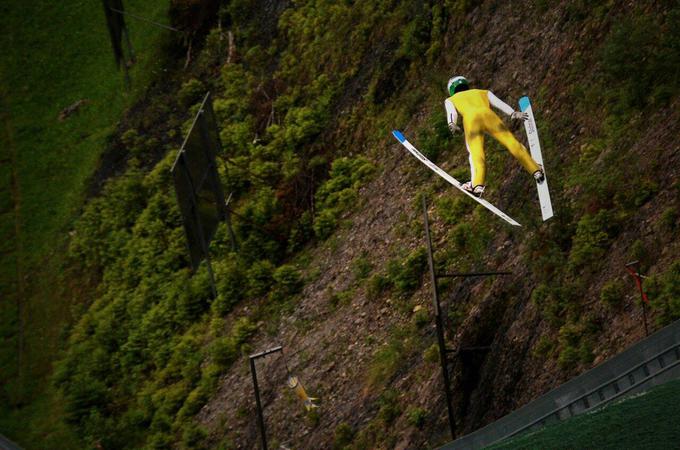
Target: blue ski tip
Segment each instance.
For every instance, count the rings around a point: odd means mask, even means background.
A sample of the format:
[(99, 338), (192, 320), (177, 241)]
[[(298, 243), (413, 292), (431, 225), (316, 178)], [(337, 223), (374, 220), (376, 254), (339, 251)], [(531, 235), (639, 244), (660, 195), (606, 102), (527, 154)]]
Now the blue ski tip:
[(530, 104), (529, 98), (526, 96), (519, 98), (519, 103), (520, 109), (523, 113), (524, 112), (529, 108)]
[(403, 143), (406, 139), (401, 132), (397, 130), (393, 130), (392, 133), (396, 139)]

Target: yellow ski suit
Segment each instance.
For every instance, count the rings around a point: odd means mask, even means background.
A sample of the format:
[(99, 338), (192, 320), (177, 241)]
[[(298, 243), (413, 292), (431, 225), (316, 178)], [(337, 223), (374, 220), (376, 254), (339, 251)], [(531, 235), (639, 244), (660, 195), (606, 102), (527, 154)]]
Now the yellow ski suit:
[(498, 116), (490, 107), (494, 106), (509, 115), (513, 114), (513, 109), (495, 96), (492, 92), (487, 90), (472, 89), (456, 93), (445, 101), (445, 105), (449, 124), (456, 124), (458, 112), (462, 115), (464, 132), (466, 144), (468, 150), (471, 169), (472, 186), (485, 185), (485, 177), (484, 132), (488, 133), (503, 145), (522, 165), (527, 172), (532, 174), (541, 168), (531, 157), (527, 150), (513, 135)]

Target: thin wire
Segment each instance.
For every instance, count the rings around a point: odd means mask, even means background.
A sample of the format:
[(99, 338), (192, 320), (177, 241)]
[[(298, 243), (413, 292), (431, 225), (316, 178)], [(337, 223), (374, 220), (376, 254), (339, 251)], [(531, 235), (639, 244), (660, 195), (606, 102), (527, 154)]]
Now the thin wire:
[(141, 16), (135, 15), (135, 14), (120, 10), (110, 7), (109, 9), (120, 14), (127, 15), (132, 17), (152, 24), (159, 27), (172, 31), (177, 32), (181, 32), (180, 30), (167, 25), (161, 24)]

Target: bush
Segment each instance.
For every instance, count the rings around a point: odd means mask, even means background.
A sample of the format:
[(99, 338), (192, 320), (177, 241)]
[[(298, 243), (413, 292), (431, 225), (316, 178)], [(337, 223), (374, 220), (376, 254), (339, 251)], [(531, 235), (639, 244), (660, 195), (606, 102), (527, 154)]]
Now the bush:
[(424, 425), (428, 415), (428, 411), (423, 408), (417, 407), (412, 409), (407, 412), (407, 420), (410, 425), (415, 427), (421, 430)]
[(394, 339), (379, 349), (375, 354), (368, 372), (368, 385), (372, 387), (378, 387), (388, 382), (396, 373), (402, 362), (404, 350), (402, 343), (398, 340)]
[(399, 400), (399, 392), (393, 389), (386, 389), (381, 395), (378, 400), (379, 407), (378, 416), (386, 425), (390, 425), (401, 413), (398, 398)]
[(669, 232), (673, 232), (677, 228), (680, 216), (677, 208), (672, 206), (665, 209), (661, 215), (659, 222), (660, 225), (663, 230)]
[(420, 309), (414, 314), (413, 319), (416, 328), (421, 329), (431, 323), (431, 319), (428, 313), (425, 309)]
[(285, 264), (276, 269), (273, 275), (273, 278), (275, 283), (273, 289), (270, 294), (270, 300), (277, 301), (290, 297), (300, 292), (303, 286), (303, 283), (299, 272), (293, 265)]
[(352, 262), (352, 270), (356, 281), (360, 281), (368, 277), (373, 268), (373, 266), (368, 258), (368, 253), (364, 251), (361, 255)]
[(342, 449), (351, 443), (354, 436), (354, 431), (350, 425), (344, 422), (342, 422), (335, 428), (334, 433), (334, 440), (333, 447), (336, 449)]
[(207, 431), (193, 423), (187, 426), (186, 426), (182, 434), (182, 447), (185, 449), (193, 449), (204, 448), (199, 444), (206, 439), (208, 435)]
[(611, 280), (604, 284), (600, 292), (600, 300), (606, 305), (611, 308), (615, 308), (620, 306), (623, 302), (624, 298), (624, 288), (623, 283), (619, 280)]
[(439, 353), (439, 348), (438, 344), (435, 343), (428, 347), (423, 353), (423, 357), (426, 362), (431, 363), (438, 363), (439, 361), (440, 354)]
[(675, 320), (680, 319), (680, 261), (676, 261), (662, 274), (645, 279), (643, 287), (648, 296), (651, 306), (659, 313), (658, 322), (661, 325), (666, 325)]
[(201, 81), (197, 79), (192, 79), (184, 83), (183, 83), (180, 89), (177, 93), (177, 97), (181, 104), (186, 108), (187, 108), (201, 100), (204, 95), (205, 95), (206, 91)]
[(558, 359), (558, 366), (563, 370), (568, 370), (574, 368), (579, 359), (578, 349), (575, 347), (569, 345), (561, 349)]
[(600, 210), (596, 215), (586, 214), (582, 216), (577, 225), (576, 233), (573, 239), (572, 248), (569, 257), (569, 267), (573, 270), (577, 270), (586, 267), (592, 267), (598, 264), (609, 246), (612, 238), (617, 233), (617, 226), (616, 221), (611, 211), (607, 210)]
[(374, 274), (369, 280), (368, 284), (367, 293), (367, 297), (370, 299), (375, 299), (388, 289), (389, 289), (391, 285), (390, 280), (386, 277), (380, 274)]
[(376, 168), (364, 157), (350, 158), (343, 157), (335, 160), (331, 167), (329, 179), (320, 186), (315, 196), (317, 211), (314, 222), (314, 231), (319, 239), (325, 239), (330, 236), (337, 226), (339, 218), (343, 211), (356, 204), (357, 193), (361, 183), (367, 181)]
[[(602, 67), (609, 83), (619, 88), (610, 94), (619, 101), (621, 110), (631, 106), (641, 109), (651, 103), (667, 100), (677, 93), (680, 86), (677, 74), (680, 69), (680, 56), (677, 50), (680, 43), (677, 31), (680, 26), (680, 8), (675, 7), (665, 16), (652, 17), (639, 10), (631, 17), (618, 22), (612, 28), (602, 48)], [(630, 61), (635, 61), (634, 70), (631, 70)]]
[(273, 264), (267, 260), (262, 260), (254, 263), (248, 271), (246, 280), (248, 288), (247, 289), (247, 293), (248, 297), (260, 297), (269, 291), (274, 282), (273, 274), (275, 269)]
[(473, 204), (466, 199), (460, 196), (452, 197), (454, 196), (446, 195), (436, 200), (437, 210), (440, 217), (442, 218), (443, 222), (449, 225), (455, 225), (461, 222), (465, 216), (471, 212), (473, 208)]
[(410, 294), (420, 286), (422, 276), (425, 272), (427, 268), (427, 252), (422, 246), (409, 254), (404, 261), (393, 260), (388, 263), (388, 276), (390, 281), (394, 286), (397, 292), (404, 295)]

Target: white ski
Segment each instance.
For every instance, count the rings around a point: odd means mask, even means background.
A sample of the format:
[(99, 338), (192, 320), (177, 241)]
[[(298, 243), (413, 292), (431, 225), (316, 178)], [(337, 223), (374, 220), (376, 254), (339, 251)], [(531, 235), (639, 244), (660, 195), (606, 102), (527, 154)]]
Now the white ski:
[(487, 201), (481, 198), (475, 196), (466, 191), (461, 187), (461, 183), (443, 170), (433, 163), (415, 148), (403, 135), (400, 131), (394, 129), (393, 135), (408, 151), (429, 168), (459, 190), (480, 204), (512, 225), (517, 226), (521, 226), (519, 223)]
[[(522, 112), (527, 112), (529, 116), (528, 120), (524, 122), (526, 132), (532, 158), (542, 167), (545, 174), (545, 167), (543, 161), (538, 134), (533, 112), (529, 98), (525, 96), (519, 99), (519, 107)], [(541, 184), (537, 183), (538, 194), (543, 221), (546, 221), (554, 216), (548, 186), (547, 175), (545, 175), (545, 179)]]

